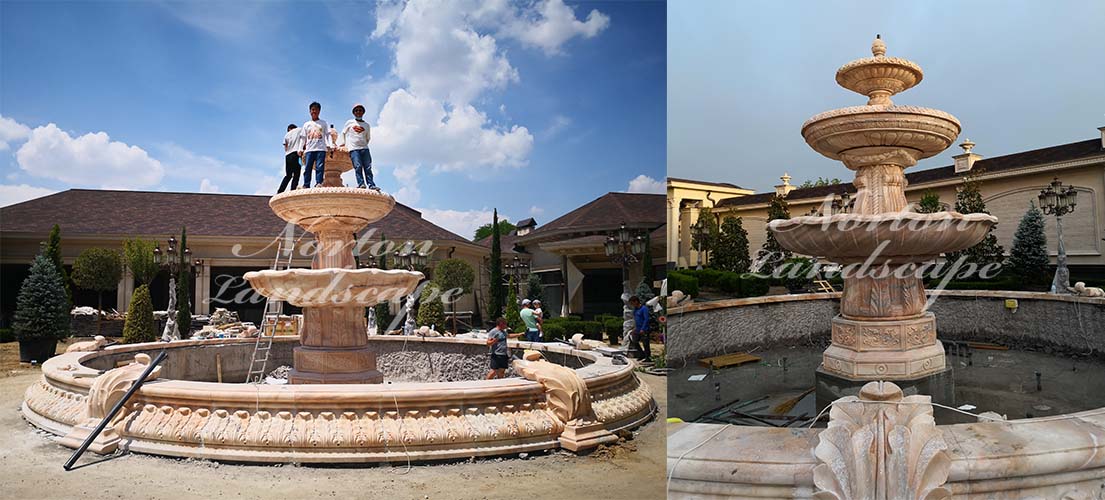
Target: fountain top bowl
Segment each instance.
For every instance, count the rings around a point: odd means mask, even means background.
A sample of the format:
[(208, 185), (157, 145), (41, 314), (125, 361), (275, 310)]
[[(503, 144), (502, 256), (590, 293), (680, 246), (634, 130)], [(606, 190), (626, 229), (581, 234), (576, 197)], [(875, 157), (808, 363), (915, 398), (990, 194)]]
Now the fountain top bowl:
[(852, 61), (839, 68), (836, 74), (836, 82), (845, 88), (869, 97), (868, 105), (891, 105), (890, 96), (904, 91), (918, 84), (923, 79), (923, 72), (919, 65), (906, 59), (886, 56), (886, 45), (879, 37), (872, 44), (872, 56)]
[(395, 200), (391, 195), (367, 189), (344, 187), (327, 187), (323, 186), (289, 191), (275, 195), (270, 199), (269, 204), (275, 214), (286, 221), (294, 223), (313, 233), (321, 231), (335, 231), (347, 233), (353, 233), (373, 222), (380, 220), (394, 208)]

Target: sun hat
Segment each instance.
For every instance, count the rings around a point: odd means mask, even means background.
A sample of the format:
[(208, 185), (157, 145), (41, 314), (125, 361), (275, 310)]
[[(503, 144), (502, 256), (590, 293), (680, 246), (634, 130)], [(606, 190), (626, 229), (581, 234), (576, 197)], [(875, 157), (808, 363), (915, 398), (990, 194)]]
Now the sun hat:
[(365, 110), (365, 108), (363, 104), (358, 103), (353, 106), (352, 111), (354, 111), (359, 107), (363, 110)]

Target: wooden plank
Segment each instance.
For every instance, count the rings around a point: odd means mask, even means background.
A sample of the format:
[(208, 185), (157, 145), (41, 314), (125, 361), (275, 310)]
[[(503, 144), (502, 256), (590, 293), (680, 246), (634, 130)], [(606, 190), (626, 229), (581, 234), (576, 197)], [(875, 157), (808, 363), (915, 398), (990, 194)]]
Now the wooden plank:
[(979, 342), (967, 342), (966, 345), (972, 349), (989, 350), (1000, 350), (1002, 351), (1009, 350), (1010, 347), (991, 343)]
[(741, 352), (699, 359), (699, 365), (706, 367), (712, 366), (716, 368), (722, 368), (730, 366), (737, 366), (751, 362), (759, 362), (762, 358), (746, 353)]

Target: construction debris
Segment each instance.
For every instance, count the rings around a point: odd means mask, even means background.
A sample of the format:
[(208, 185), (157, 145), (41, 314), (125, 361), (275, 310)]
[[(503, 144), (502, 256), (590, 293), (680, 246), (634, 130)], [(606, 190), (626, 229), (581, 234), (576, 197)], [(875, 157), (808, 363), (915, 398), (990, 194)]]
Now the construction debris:
[(737, 366), (748, 363), (761, 361), (762, 358), (746, 353), (741, 352), (699, 359), (699, 364), (704, 367), (723, 368), (730, 366)]

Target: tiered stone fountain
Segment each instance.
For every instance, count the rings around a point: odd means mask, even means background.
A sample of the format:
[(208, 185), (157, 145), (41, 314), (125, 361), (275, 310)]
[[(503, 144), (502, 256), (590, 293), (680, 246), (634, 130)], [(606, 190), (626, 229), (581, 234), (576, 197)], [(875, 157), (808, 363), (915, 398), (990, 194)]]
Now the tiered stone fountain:
[[(891, 270), (936, 259), (941, 253), (962, 250), (980, 241), (997, 219), (991, 215), (948, 212), (922, 214), (909, 211), (903, 188), (907, 185), (903, 170), (950, 147), (960, 131), (959, 121), (950, 114), (934, 109), (893, 104), (890, 97), (921, 82), (922, 68), (909, 60), (886, 56), (886, 45), (877, 37), (872, 46), (873, 56), (850, 62), (837, 70), (836, 82), (843, 87), (869, 97), (866, 105), (826, 111), (811, 118), (802, 126), (802, 135), (811, 148), (855, 171), (856, 200), (852, 213), (825, 216), (806, 216), (774, 221), (769, 226), (782, 246), (800, 254), (823, 257), (842, 264), (871, 263), (870, 268)], [(894, 380), (908, 392), (932, 394), (937, 401), (950, 398), (951, 382), (942, 347), (936, 338), (935, 317), (925, 310), (926, 298), (922, 278), (903, 270), (902, 274), (846, 276), (839, 317), (833, 318), (831, 346), (825, 350), (819, 373), (818, 399), (821, 406), (845, 394), (855, 394), (867, 380)]]
[(322, 186), (289, 191), (273, 196), (269, 205), (279, 217), (315, 234), (318, 242), (311, 269), (266, 270), (246, 273), (244, 277), (258, 293), (275, 300), (282, 300), (304, 308), (304, 324), (299, 347), (294, 348), (294, 368), (289, 377), (290, 383), (380, 383), (384, 378), (376, 368), (376, 355), (368, 346), (364, 309), (392, 297), (406, 296), (416, 288), (423, 275), (419, 272), (400, 270), (356, 269), (352, 249), (356, 232), (387, 215), (394, 207), (394, 200), (390, 195), (370, 190), (343, 187), (340, 174), (351, 167), (350, 163), (327, 161)]

